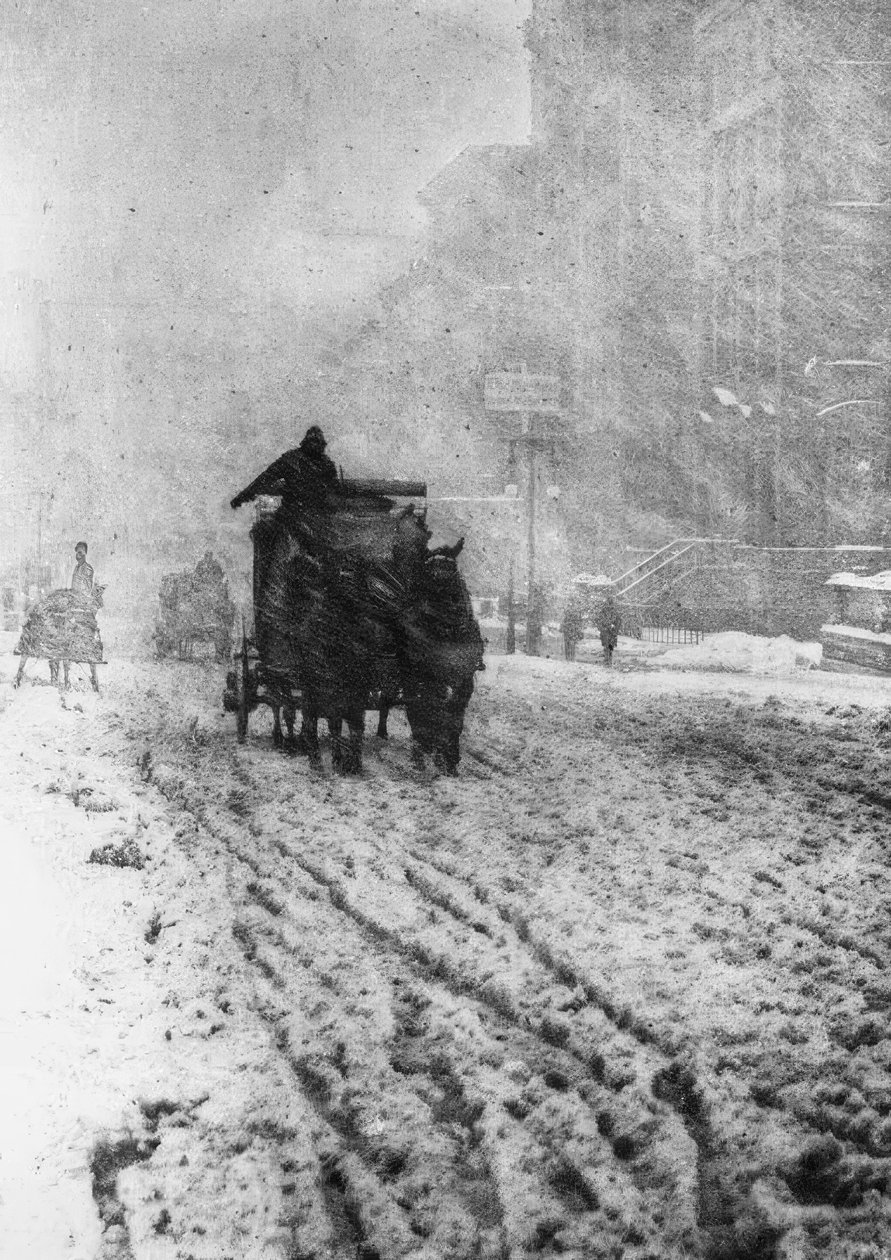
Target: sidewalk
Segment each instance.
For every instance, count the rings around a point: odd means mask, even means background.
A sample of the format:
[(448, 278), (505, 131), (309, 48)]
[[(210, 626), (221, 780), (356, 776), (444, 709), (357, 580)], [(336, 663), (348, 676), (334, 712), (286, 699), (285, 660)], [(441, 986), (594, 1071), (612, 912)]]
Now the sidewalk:
[(133, 1104), (131, 1066), (146, 1049), (139, 1025), (149, 983), (136, 966), (145, 896), (139, 872), (87, 864), (90, 852), (134, 823), (125, 807), (96, 814), (76, 806), (66, 791), (79, 775), (71, 750), (88, 721), (85, 713), (61, 708), (58, 692), (48, 687), (29, 689), (13, 702), (7, 694), (0, 722), (0, 1005), (0, 1257), (85, 1260), (98, 1254), (101, 1234), (99, 1216), (92, 1197), (89, 1157), (98, 1130), (118, 1127)]
[[(113, 684), (99, 697), (83, 683), (64, 698), (48, 685), (10, 687), (16, 659), (0, 657), (0, 1098), (0, 1260), (173, 1260), (186, 1253), (196, 1260), (284, 1260), (290, 1241), (280, 1138), (271, 1117), (287, 1117), (294, 1087), (257, 1005), (251, 977), (232, 932), (236, 914), (228, 863), (210, 837), (198, 834), (193, 821), (140, 779), (137, 749), (119, 735)], [(90, 856), (107, 845), (136, 866), (95, 863)]]

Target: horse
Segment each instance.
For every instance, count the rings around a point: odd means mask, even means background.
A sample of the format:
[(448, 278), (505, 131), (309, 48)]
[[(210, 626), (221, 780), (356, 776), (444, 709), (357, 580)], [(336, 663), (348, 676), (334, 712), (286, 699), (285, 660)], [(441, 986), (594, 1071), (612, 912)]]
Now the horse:
[[(370, 696), (386, 691), (387, 681), (382, 675), (382, 665), (392, 654), (392, 637), (369, 589), (367, 565), (355, 560), (330, 572), (316, 588), (303, 590), (300, 608), (294, 622), (293, 642), (301, 688), (301, 733), (298, 747), (309, 755), (310, 765), (321, 766), (318, 738), (318, 718), (327, 720), (332, 746), (333, 768), (345, 774), (361, 773), (365, 715)], [(348, 737), (343, 736), (344, 723), (348, 728)]]
[(96, 584), (89, 593), (64, 589), (52, 591), (31, 608), (25, 620), (15, 652), (22, 657), (13, 685), (17, 688), (21, 683), (27, 662), (31, 657), (49, 659), (51, 685), (59, 686), (59, 666), (61, 662), (63, 677), (62, 690), (69, 690), (69, 667), (71, 662), (89, 664), (93, 690), (99, 692), (96, 665), (103, 661), (103, 650), (95, 615), (97, 609), (103, 606), (104, 585)]
[(485, 668), (483, 660), (484, 641), (472, 607), (470, 596), (456, 562), (464, 543), (463, 537), (452, 547), (440, 547), (428, 553), (413, 585), (412, 594), (400, 620), (398, 636), (401, 682), (412, 740), (412, 763), (423, 769), (426, 756), (432, 754), (435, 766), (452, 776), (457, 773), (465, 712), (473, 692), (475, 672)]

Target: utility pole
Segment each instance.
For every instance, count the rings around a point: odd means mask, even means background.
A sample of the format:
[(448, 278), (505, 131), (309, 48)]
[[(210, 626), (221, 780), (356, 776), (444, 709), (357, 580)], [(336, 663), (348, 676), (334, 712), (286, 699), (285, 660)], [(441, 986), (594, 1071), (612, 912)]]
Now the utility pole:
[[(525, 497), (527, 614), (526, 619), (526, 653), (531, 655), (537, 652), (539, 633), (536, 593), (536, 486), (537, 462), (535, 458), (538, 440), (534, 418), (536, 414), (560, 415), (560, 381), (557, 376), (530, 375), (524, 362), (514, 365), (513, 370), (487, 373), (485, 385), (485, 410), (518, 413), (520, 434), (509, 440), (509, 477), (515, 476), (517, 443), (523, 445), (527, 451), (526, 468), (528, 480)], [(515, 566), (512, 558), (509, 577), (507, 651), (515, 651), (515, 628), (513, 606)]]
[(514, 589), (514, 575), (515, 559), (512, 554), (510, 561), (507, 595), (507, 624), (505, 649), (507, 654), (516, 654), (516, 635)]
[[(507, 594), (507, 624), (505, 649), (507, 654), (515, 654), (516, 650), (515, 595), (514, 585), (515, 581), (516, 554), (515, 546), (511, 546)], [(516, 486), (516, 443), (510, 440), (508, 448), (508, 465), (507, 484)]]
[[(537, 655), (539, 632), (537, 602), (535, 590), (535, 540), (536, 497), (535, 492), (536, 467), (533, 422), (531, 412), (521, 413), (523, 430), (528, 458), (527, 464), (528, 486), (526, 500), (527, 522), (527, 599), (526, 622), (526, 655)], [(524, 362), (521, 369), (524, 376), (527, 367)]]

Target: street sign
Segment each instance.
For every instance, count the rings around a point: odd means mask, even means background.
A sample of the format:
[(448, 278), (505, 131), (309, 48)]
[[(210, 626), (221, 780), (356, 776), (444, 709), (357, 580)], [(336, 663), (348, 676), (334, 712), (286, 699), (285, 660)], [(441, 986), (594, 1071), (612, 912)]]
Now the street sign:
[(484, 388), (485, 410), (490, 411), (525, 412), (554, 415), (560, 413), (560, 378), (553, 375), (538, 375), (521, 372), (490, 372), (486, 374)]

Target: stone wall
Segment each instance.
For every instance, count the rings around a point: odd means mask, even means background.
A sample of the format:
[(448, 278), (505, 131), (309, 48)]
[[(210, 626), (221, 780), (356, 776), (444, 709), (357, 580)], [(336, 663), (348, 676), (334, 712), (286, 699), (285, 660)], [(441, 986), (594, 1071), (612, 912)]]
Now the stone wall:
[(871, 574), (891, 568), (891, 547), (760, 548), (736, 544), (715, 544), (703, 549), (696, 569), (672, 583), (665, 596), (668, 603), (676, 602), (696, 616), (706, 633), (734, 630), (769, 636), (785, 634), (798, 639), (815, 639), (822, 624), (839, 619), (837, 594), (824, 583), (835, 572)]

